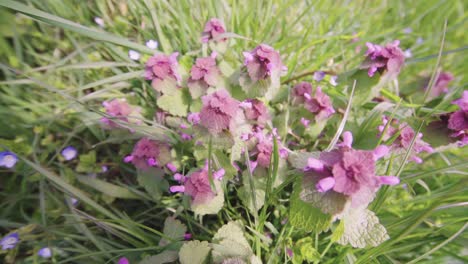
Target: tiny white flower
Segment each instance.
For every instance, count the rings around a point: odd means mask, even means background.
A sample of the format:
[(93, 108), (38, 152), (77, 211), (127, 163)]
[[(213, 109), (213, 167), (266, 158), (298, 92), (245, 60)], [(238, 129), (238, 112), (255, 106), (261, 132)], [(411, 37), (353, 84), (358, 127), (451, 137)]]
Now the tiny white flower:
[(158, 42), (154, 40), (150, 40), (146, 42), (146, 46), (151, 49), (153, 49), (153, 50), (158, 48)]
[(128, 55), (130, 59), (137, 61), (139, 60), (141, 55), (140, 54), (139, 52), (133, 50), (129, 50)]
[(101, 27), (105, 27), (105, 24), (103, 19), (99, 17), (95, 17), (94, 20), (94, 21), (97, 25)]
[(404, 51), (404, 57), (407, 58), (411, 58), (413, 56), (411, 51), (412, 50), (408, 49)]
[(338, 82), (337, 84), (337, 80), (338, 76), (331, 76), (330, 81), (329, 81), (331, 85), (336, 86), (337, 86)]

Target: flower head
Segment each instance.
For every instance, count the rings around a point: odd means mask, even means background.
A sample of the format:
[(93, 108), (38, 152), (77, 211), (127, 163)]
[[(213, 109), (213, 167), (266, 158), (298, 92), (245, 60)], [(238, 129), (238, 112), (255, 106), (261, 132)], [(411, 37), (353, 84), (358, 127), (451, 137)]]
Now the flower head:
[(125, 162), (130, 162), (139, 169), (146, 170), (151, 167), (157, 167), (162, 168), (168, 164), (171, 158), (170, 153), (170, 147), (166, 143), (154, 140), (147, 138), (143, 138), (138, 141), (133, 150), (131, 154), (124, 159)]
[[(451, 73), (447, 72), (441, 72), (438, 76), (438, 77), (433, 86), (431, 91), (430, 92), (431, 97), (436, 97), (448, 92), (448, 85), (454, 78), (454, 77)], [(424, 89), (428, 90), (429, 81), (428, 79), (427, 83), (428, 82), (425, 88)]]
[(191, 92), (192, 96), (196, 97), (200, 96), (198, 94), (194, 95), (194, 90), (199, 87), (204, 91), (210, 87), (215, 87), (218, 83), (221, 73), (216, 65), (216, 61), (213, 55), (209, 57), (198, 58), (195, 63), (192, 67), (191, 71), (191, 75), (189, 79), (187, 84)]
[(138, 61), (140, 59), (141, 55), (140, 53), (134, 50), (129, 50), (128, 53), (129, 58), (132, 60)]
[(12, 233), (4, 237), (0, 240), (0, 244), (2, 248), (2, 250), (6, 250), (15, 248), (19, 241), (19, 237), (18, 233), (14, 232), (16, 233)]
[(464, 92), (461, 98), (454, 101), (451, 103), (458, 105), (461, 109), (450, 114), (448, 121), (448, 128), (456, 132), (451, 135), (453, 137), (461, 137), (461, 141), (459, 142), (460, 146), (468, 145), (468, 91), (464, 91)]
[(105, 23), (103, 19), (99, 17), (95, 17), (94, 20), (94, 21), (99, 27), (103, 28), (105, 27)]
[(48, 247), (43, 247), (45, 248), (41, 248), (38, 252), (38, 255), (43, 258), (47, 258), (46, 259), (51, 257), (52, 255), (52, 250)]
[(218, 36), (226, 32), (226, 28), (224, 24), (221, 20), (216, 18), (211, 18), (205, 25), (203, 33), (202, 31), (202, 36), (201, 40), (204, 44), (211, 40), (221, 41), (225, 41), (226, 39), (227, 38), (220, 39), (216, 39)]
[(309, 99), (305, 100), (305, 108), (311, 112), (312, 113), (316, 114), (315, 118), (317, 122), (318, 121), (324, 120), (328, 118), (333, 114), (335, 113), (335, 110), (334, 110), (330, 99), (329, 96), (322, 92), (321, 88), (317, 86), (314, 96)]
[(266, 79), (269, 77), (280, 77), (281, 72), (285, 70), (285, 67), (281, 61), (280, 54), (271, 47), (265, 44), (261, 44), (253, 50), (249, 52), (243, 52), (244, 56), (244, 65), (246, 66), (248, 75), (253, 82)]
[[(107, 114), (114, 118), (124, 122), (131, 123), (139, 124), (142, 122), (138, 119), (136, 119), (140, 114), (140, 108), (129, 105), (125, 99), (113, 99), (108, 101), (104, 101), (102, 104), (104, 107)], [(115, 128), (120, 127), (120, 125), (108, 118), (104, 117), (105, 118), (101, 118), (101, 122), (109, 128)], [(136, 118), (130, 118), (134, 116)]]
[(18, 160), (17, 156), (12, 152), (8, 151), (3, 151), (1, 152), (0, 153), (0, 167), (13, 168), (17, 162)]
[(353, 149), (351, 145), (353, 140), (350, 132), (344, 132), (344, 143), (340, 144), (338, 149), (330, 152), (322, 152), (319, 159), (313, 158), (309, 158), (307, 165), (304, 170), (309, 172), (313, 172), (318, 179), (316, 187), (318, 192), (326, 192), (332, 190), (335, 192), (343, 194), (351, 199), (352, 206), (356, 207), (369, 204), (378, 188), (383, 184), (392, 185), (399, 183), (399, 178), (391, 176), (375, 176), (375, 166), (376, 160), (386, 155), (388, 149), (380, 145), (375, 151), (361, 150)]
[(118, 264), (130, 264), (129, 260), (125, 257), (123, 257), (118, 260)]
[(155, 40), (149, 40), (146, 42), (146, 46), (149, 48), (154, 50), (158, 48), (158, 42)]
[(257, 99), (247, 99), (241, 103), (241, 107), (243, 106), (244, 111), (246, 119), (248, 120), (255, 121), (257, 125), (262, 127), (266, 125), (266, 123), (270, 120), (270, 116), (267, 108), (263, 102)]
[(214, 198), (215, 194), (212, 190), (210, 185), (208, 171), (206, 167), (198, 171), (191, 173), (186, 179), (184, 186), (184, 193), (192, 198), (192, 204), (202, 204), (207, 202)]
[(400, 70), (404, 63), (405, 59), (404, 53), (402, 51), (399, 47), (400, 42), (396, 40), (383, 46), (371, 43), (365, 43), (368, 49), (365, 55), (367, 56), (364, 62), (362, 63), (361, 68), (368, 68), (368, 74), (371, 78), (378, 70), (382, 74), (385, 70), (390, 74), (395, 76), (399, 74)]
[(65, 147), (61, 152), (61, 154), (64, 158), (64, 159), (68, 161), (73, 159), (77, 156), (78, 152), (73, 146), (67, 146), (69, 147)]
[(321, 71), (316, 71), (315, 73), (314, 71), (313, 79), (318, 82), (319, 82), (324, 79), (324, 78), (326, 74), (325, 72)]
[(200, 123), (203, 127), (207, 128), (209, 132), (213, 134), (217, 134), (225, 130), (229, 130), (230, 128), (231, 122), (237, 113), (239, 106), (239, 102), (231, 97), (226, 90), (219, 90), (211, 94), (202, 97), (203, 106), (200, 112)]
[(161, 82), (165, 80), (172, 80), (176, 82), (180, 82), (181, 78), (178, 72), (178, 64), (177, 59), (178, 53), (176, 52), (168, 56), (163, 54), (157, 54), (149, 58), (146, 63), (145, 72), (145, 80), (152, 80), (152, 87), (158, 91), (161, 91)]
[(312, 95), (312, 86), (310, 83), (306, 82), (300, 82), (293, 87), (292, 92), (292, 96), (295, 103), (303, 103), (307, 100), (310, 100)]
[(462, 97), (458, 99), (453, 101), (452, 104), (458, 105), (462, 111), (468, 111), (468, 90), (465, 90), (462, 95)]

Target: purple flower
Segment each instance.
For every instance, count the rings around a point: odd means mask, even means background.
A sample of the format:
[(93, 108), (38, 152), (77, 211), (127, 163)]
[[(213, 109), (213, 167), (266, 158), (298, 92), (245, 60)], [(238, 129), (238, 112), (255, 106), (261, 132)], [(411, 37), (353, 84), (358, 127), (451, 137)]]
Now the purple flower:
[(42, 248), (38, 251), (38, 255), (43, 258), (47, 258), (46, 259), (51, 257), (52, 255), (52, 250), (50, 248), (46, 247), (43, 248)]
[(206, 167), (198, 171), (191, 173), (186, 179), (184, 186), (184, 190), (185, 194), (191, 197), (193, 205), (203, 204), (208, 202), (215, 197), (215, 193), (212, 190), (209, 181), (209, 177), (207, 168)]
[(19, 242), (19, 237), (18, 233), (14, 232), (16, 233), (12, 233), (2, 238), (2, 240), (0, 240), (0, 244), (2, 248), (2, 250), (14, 249)]
[(189, 122), (193, 125), (196, 125), (200, 123), (200, 114), (198, 113), (189, 113), (187, 118), (188, 122)]
[(321, 71), (316, 71), (315, 73), (314, 71), (313, 79), (318, 82), (319, 82), (324, 79), (324, 78), (326, 74), (325, 72)]
[[(430, 92), (431, 97), (436, 97), (448, 92), (448, 85), (454, 78), (454, 77), (451, 73), (447, 72), (441, 72), (438, 76), (438, 77), (433, 86), (431, 91)], [(429, 83), (429, 80), (427, 80), (427, 84), (424, 89), (426, 90), (430, 87), (428, 87)]]
[(458, 105), (460, 108), (460, 109), (464, 111), (468, 111), (468, 90), (465, 90), (463, 93), (462, 97), (458, 99), (453, 101), (452, 104)]
[(172, 80), (178, 83), (182, 80), (178, 72), (178, 64), (177, 59), (178, 53), (176, 52), (170, 55), (170, 56), (162, 54), (157, 54), (149, 58), (146, 63), (145, 72), (145, 80), (152, 80), (152, 86), (155, 90), (160, 91), (162, 90), (161, 85), (162, 81), (167, 80)]
[(195, 63), (192, 67), (191, 71), (191, 75), (189, 79), (187, 84), (193, 97), (198, 98), (200, 95), (195, 90), (200, 87), (204, 93), (210, 87), (214, 87), (217, 85), (221, 75), (220, 71), (216, 65), (216, 61), (214, 56), (208, 57), (198, 58)]
[(248, 75), (253, 82), (266, 79), (270, 77), (280, 77), (281, 72), (285, 70), (285, 67), (282, 63), (280, 56), (280, 54), (271, 47), (265, 44), (261, 44), (253, 50), (249, 52), (243, 52), (244, 58), (244, 65), (246, 66)]
[(69, 147), (65, 147), (61, 152), (61, 154), (64, 158), (64, 159), (68, 161), (73, 159), (77, 156), (78, 152), (73, 146), (67, 146)]
[(221, 42), (226, 40), (226, 38), (218, 39), (216, 38), (220, 35), (226, 32), (226, 29), (224, 24), (221, 20), (216, 18), (211, 18), (205, 25), (204, 29), (202, 33), (202, 37), (201, 39), (202, 43), (206, 43), (211, 40), (219, 41)]
[(384, 47), (376, 44), (370, 43), (365, 43), (368, 49), (365, 55), (368, 56), (367, 57), (360, 67), (363, 69), (368, 69), (368, 74), (371, 78), (378, 70), (381, 74), (386, 71), (393, 76), (399, 75), (400, 70), (404, 63), (405, 59), (404, 53), (402, 51), (399, 47), (399, 40), (395, 40)]
[(316, 115), (315, 117), (316, 121), (321, 121), (326, 119), (330, 117), (331, 115), (335, 113), (335, 111), (333, 108), (330, 98), (324, 93), (322, 91), (320, 87), (317, 87), (315, 94), (312, 98), (305, 101), (305, 108)]
[(0, 167), (13, 168), (17, 162), (18, 160), (17, 156), (12, 152), (8, 151), (3, 151), (1, 152), (0, 153)]
[(318, 160), (310, 157), (304, 170), (314, 172), (314, 175), (319, 178), (316, 185), (317, 191), (322, 192), (332, 191), (346, 195), (351, 199), (352, 206), (355, 207), (366, 205), (371, 201), (375, 193), (382, 184), (392, 185), (399, 184), (399, 178), (392, 176), (375, 176), (375, 166), (376, 160), (382, 157), (388, 152), (388, 148), (380, 145), (375, 151), (361, 150), (354, 150), (351, 145), (353, 140), (350, 132), (343, 133), (344, 143), (339, 144), (339, 148), (330, 152), (322, 152)]
[(307, 100), (310, 100), (312, 95), (312, 86), (310, 83), (306, 82), (300, 82), (293, 87), (292, 91), (292, 95), (294, 103), (299, 104), (299, 103), (303, 103)]
[(338, 76), (334, 75), (335, 76), (331, 76), (329, 82), (332, 86), (336, 86), (338, 85), (337, 78), (338, 80)]
[(131, 154), (123, 159), (127, 163), (131, 162), (137, 168), (142, 170), (146, 170), (152, 167), (157, 167), (162, 168), (170, 162), (171, 156), (170, 151), (170, 147), (166, 143), (154, 140), (147, 138), (141, 138), (136, 144)]
[[(104, 101), (102, 104), (105, 108), (106, 113), (110, 116), (123, 122), (139, 124), (141, 123), (141, 120), (135, 119), (130, 118), (133, 117), (139, 117), (140, 113), (140, 108), (136, 107), (130, 106), (125, 99), (113, 99), (109, 101)], [(109, 128), (115, 128), (120, 127), (120, 125), (108, 118), (103, 117), (105, 118), (101, 118), (101, 122), (105, 124)]]
[(239, 102), (231, 97), (226, 90), (219, 90), (211, 94), (202, 97), (203, 106), (200, 113), (200, 123), (203, 127), (207, 128), (209, 132), (213, 134), (217, 134), (225, 130), (230, 130), (231, 122), (236, 114), (239, 108)]
[[(410, 149), (411, 143), (415, 136), (415, 132), (407, 123), (403, 123), (399, 126), (400, 134), (397, 140), (402, 148), (406, 150)], [(411, 151), (413, 152), (409, 158), (417, 163), (422, 163), (422, 159), (415, 155), (422, 152), (432, 153), (433, 149), (430, 145), (422, 140), (422, 132), (417, 135)]]
[(190, 233), (185, 233), (184, 236), (184, 240), (187, 240), (185, 241), (192, 239), (192, 234)]
[(459, 142), (460, 146), (468, 145), (468, 91), (464, 91), (462, 97), (452, 102), (452, 103), (457, 105), (462, 109), (455, 112), (451, 113), (448, 121), (448, 128), (455, 131), (451, 136), (454, 137), (461, 137), (461, 141)]
[(270, 119), (270, 116), (267, 108), (263, 102), (257, 99), (247, 99), (241, 103), (241, 107), (242, 105), (243, 107), (246, 119), (248, 120), (255, 121), (258, 126), (264, 127)]
[(127, 258), (123, 257), (118, 260), (118, 264), (130, 264), (129, 260)]
[(309, 126), (310, 122), (310, 120), (306, 119), (303, 117), (301, 117), (300, 122), (301, 122), (303, 126), (307, 128)]

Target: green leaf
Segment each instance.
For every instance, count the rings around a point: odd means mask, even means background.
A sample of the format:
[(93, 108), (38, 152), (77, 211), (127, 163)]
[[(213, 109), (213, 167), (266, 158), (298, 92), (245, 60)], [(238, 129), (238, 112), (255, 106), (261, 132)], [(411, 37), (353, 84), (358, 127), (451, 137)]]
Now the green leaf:
[(328, 229), (332, 220), (332, 216), (328, 214), (323, 213), (320, 209), (311, 204), (304, 201), (299, 198), (299, 194), (301, 190), (301, 184), (302, 180), (298, 177), (299, 178), (294, 185), (294, 190), (291, 197), (290, 214), (289, 218), (292, 225), (297, 228), (304, 231), (309, 232), (321, 232)]
[(231, 221), (219, 229), (213, 238), (213, 242), (212, 246), (213, 250), (213, 259), (215, 263), (223, 261), (224, 259), (238, 257), (244, 260), (248, 260), (253, 254), (252, 250), (247, 240), (244, 235), (244, 231), (240, 223)]
[(344, 221), (344, 233), (338, 241), (339, 244), (344, 245), (348, 244), (356, 248), (374, 247), (389, 239), (385, 227), (379, 223), (378, 217), (371, 211), (362, 207), (361, 209), (351, 209), (347, 211), (341, 221)]
[(168, 112), (173, 115), (178, 116), (184, 117), (187, 115), (188, 111), (188, 101), (187, 97), (182, 90), (178, 89), (175, 90), (170, 93), (172, 94), (165, 94), (158, 98), (157, 101), (157, 105), (162, 109)]
[(167, 250), (157, 255), (147, 257), (138, 263), (141, 264), (158, 264), (171, 263), (175, 262), (178, 258), (178, 252), (173, 250)]
[(84, 176), (76, 175), (76, 177), (78, 181), (96, 190), (101, 192), (106, 195), (117, 198), (128, 199), (141, 199), (139, 196), (134, 193), (132, 193), (129, 189), (112, 184), (102, 180), (93, 178), (88, 176)]
[(139, 169), (137, 176), (137, 180), (140, 186), (144, 187), (147, 192), (156, 200), (160, 199), (163, 192), (169, 190), (169, 185), (167, 181), (163, 178), (164, 174), (163, 170), (156, 168), (150, 168), (144, 171)]
[[(175, 241), (182, 241), (184, 238), (184, 236), (187, 231), (187, 227), (183, 223), (176, 219), (172, 217), (167, 217), (165, 221), (164, 226), (163, 233), (169, 238), (170, 238)], [(172, 241), (167, 240), (163, 238), (164, 239), (160, 239), (159, 246), (163, 247), (171, 243)], [(180, 248), (181, 244), (182, 243), (178, 243)]]
[(208, 242), (195, 240), (196, 241), (191, 241), (184, 244), (180, 250), (179, 253), (179, 260), (181, 264), (201, 264), (206, 263), (208, 257), (211, 250), (209, 246)]
[(94, 172), (94, 171), (96, 168), (96, 152), (94, 151), (90, 151), (89, 153), (80, 155), (79, 158), (79, 163), (77, 167), (76, 166), (76, 171), (79, 172), (83, 173), (84, 172)]
[[(254, 207), (253, 197), (252, 199), (251, 191), (251, 187), (248, 180), (244, 181), (244, 186), (240, 187), (238, 190), (238, 196), (239, 198), (246, 207), (252, 212), (254, 212), (255, 208), (258, 210), (264, 205), (265, 197), (265, 187), (260, 187), (256, 185), (254, 186), (256, 187), (255, 192), (255, 200), (256, 204)], [(246, 174), (243, 178), (248, 177)]]
[(314, 244), (312, 237), (308, 237), (301, 239), (296, 242), (293, 249), (294, 254), (293, 257), (293, 263), (302, 263), (306, 262), (309, 263), (313, 262), (318, 261), (320, 260), (320, 256), (319, 252), (315, 249)]

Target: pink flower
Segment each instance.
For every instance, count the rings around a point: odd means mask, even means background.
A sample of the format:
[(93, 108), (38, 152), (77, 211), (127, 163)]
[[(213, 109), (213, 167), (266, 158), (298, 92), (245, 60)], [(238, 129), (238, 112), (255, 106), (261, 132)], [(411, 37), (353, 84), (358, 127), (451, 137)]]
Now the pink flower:
[(209, 132), (213, 134), (217, 134), (225, 130), (229, 130), (231, 123), (239, 108), (239, 102), (231, 97), (226, 90), (219, 90), (211, 94), (202, 97), (203, 106), (200, 113), (200, 123), (203, 127), (207, 128)]
[(249, 52), (243, 52), (245, 60), (244, 61), (244, 65), (246, 66), (248, 74), (250, 78), (253, 82), (266, 79), (272, 76), (279, 77), (282, 71), (284, 71), (285, 67), (282, 63), (279, 53), (269, 46), (265, 44), (261, 44), (253, 50)]
[(307, 100), (310, 100), (312, 95), (312, 86), (310, 83), (306, 82), (301, 82), (297, 84), (296, 84), (292, 90), (292, 95), (294, 102), (295, 103), (300, 104), (298, 103), (303, 103)]
[(248, 120), (255, 121), (257, 125), (261, 126), (261, 127), (265, 126), (268, 121), (270, 120), (270, 116), (267, 108), (263, 102), (259, 100), (255, 99), (248, 99), (243, 102), (240, 104), (249, 105), (245, 107), (244, 106), (244, 110), (245, 116)]
[(404, 63), (405, 59), (404, 53), (402, 51), (399, 47), (400, 41), (396, 40), (384, 46), (385, 47), (376, 44), (370, 43), (365, 43), (368, 49), (365, 55), (368, 56), (367, 57), (360, 67), (363, 69), (368, 69), (368, 74), (370, 78), (378, 71), (382, 74), (385, 70), (390, 74), (395, 76), (399, 74), (400, 70)]
[[(109, 101), (104, 101), (102, 104), (105, 108), (106, 113), (112, 117), (121, 121), (130, 123), (133, 121), (132, 123), (140, 124), (142, 122), (139, 120), (132, 120), (129, 118), (130, 116), (137, 117), (140, 115), (140, 108), (130, 106), (125, 99), (113, 99)], [(110, 128), (115, 128), (120, 127), (120, 125), (108, 118), (102, 118), (100, 121)]]
[[(400, 134), (397, 141), (403, 149), (408, 150), (415, 135), (415, 131), (406, 123), (402, 123), (399, 127), (400, 131)], [(422, 152), (432, 153), (433, 149), (430, 145), (422, 140), (422, 132), (417, 135), (411, 151), (413, 152), (410, 159), (420, 164), (423, 160), (415, 155)]]
[(118, 260), (118, 264), (130, 264), (129, 260), (127, 258), (123, 257)]
[[(436, 80), (432, 89), (430, 93), (431, 96), (434, 97), (440, 96), (441, 94), (449, 92), (448, 91), (448, 85), (454, 78), (454, 77), (451, 73), (447, 72), (441, 72), (438, 76), (437, 80)], [(428, 79), (428, 83), (424, 89), (428, 89), (429, 81)]]
[(316, 115), (315, 117), (316, 121), (320, 121), (324, 120), (328, 118), (333, 114), (335, 113), (335, 110), (334, 110), (330, 99), (329, 96), (322, 92), (321, 88), (317, 87), (315, 94), (312, 98), (305, 101), (305, 108)]
[(211, 18), (205, 25), (204, 31), (202, 33), (202, 37), (201, 39), (202, 43), (206, 43), (211, 40), (221, 41), (225, 41), (226, 39), (227, 38), (217, 39), (216, 39), (218, 36), (226, 32), (226, 29), (224, 24), (221, 20), (216, 18)]
[(184, 184), (185, 194), (192, 198), (192, 204), (203, 204), (208, 202), (215, 197), (215, 193), (212, 190), (210, 185), (208, 171), (206, 167), (205, 168), (195, 172), (191, 173), (186, 179)]
[(200, 114), (198, 113), (189, 113), (187, 119), (192, 125), (196, 125), (200, 123)]
[(316, 185), (317, 191), (322, 192), (332, 191), (343, 194), (350, 198), (353, 207), (357, 207), (369, 204), (380, 186), (384, 184), (391, 185), (399, 184), (399, 178), (391, 176), (375, 176), (375, 166), (376, 160), (386, 154), (385, 147), (379, 146), (375, 151), (361, 150), (354, 150), (351, 146), (353, 140), (351, 132), (344, 132), (345, 142), (341, 144), (339, 148), (330, 152), (322, 152), (319, 159), (309, 158), (307, 165), (303, 170), (313, 172), (315, 177), (319, 178)]
[(218, 83), (221, 73), (216, 64), (215, 55), (210, 57), (198, 58), (195, 63), (192, 67), (191, 72), (191, 76), (189, 79), (187, 84), (191, 92), (193, 97), (197, 97), (200, 95), (195, 96), (193, 91), (199, 87), (205, 92), (209, 87), (215, 87)]
[(125, 162), (131, 162), (137, 168), (142, 170), (146, 170), (151, 167), (156, 167), (163, 168), (167, 164), (168, 164), (171, 158), (170, 153), (170, 147), (166, 143), (154, 140), (147, 138), (143, 138), (138, 141), (133, 150), (131, 154), (124, 159)]
[(170, 56), (162, 54), (157, 54), (149, 58), (146, 63), (145, 74), (145, 79), (152, 81), (152, 86), (155, 90), (160, 91), (162, 90), (161, 85), (162, 81), (170, 79), (178, 83), (182, 80), (178, 72), (178, 64), (177, 59), (178, 53), (176, 52), (170, 55)]
[(461, 110), (466, 111), (468, 111), (468, 90), (465, 90), (463, 93), (462, 97), (458, 99), (453, 101), (452, 104), (455, 104), (459, 106)]
[(461, 141), (459, 142), (460, 146), (468, 145), (468, 91), (464, 91), (462, 97), (452, 102), (452, 103), (457, 105), (462, 109), (455, 112), (451, 113), (448, 121), (448, 128), (455, 131), (451, 136), (454, 137), (461, 137)]

